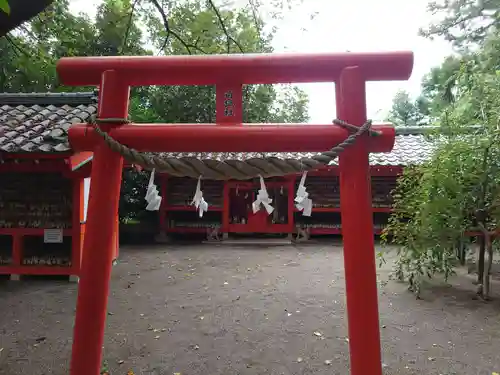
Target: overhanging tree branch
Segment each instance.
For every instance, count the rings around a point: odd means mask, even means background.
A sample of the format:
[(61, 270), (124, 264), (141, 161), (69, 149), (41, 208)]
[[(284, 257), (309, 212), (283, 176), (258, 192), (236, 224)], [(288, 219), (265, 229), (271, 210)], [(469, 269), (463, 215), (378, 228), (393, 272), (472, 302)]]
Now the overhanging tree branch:
[(428, 10), (432, 15), (443, 14), (444, 17), (437, 23), (433, 23), (429, 26), (419, 30), (420, 35), (431, 39), (436, 36), (442, 36), (446, 40), (451, 42), (455, 47), (463, 47), (471, 43), (476, 43), (482, 41), (491, 29), (498, 25), (500, 20), (499, 18), (500, 14), (496, 0), (485, 0), (478, 2), (474, 0), (445, 0), (440, 3), (434, 2), (429, 3)]
[(135, 8), (139, 0), (134, 0), (133, 4), (132, 5), (130, 13), (128, 17), (128, 21), (125, 33), (123, 40), (121, 50), (120, 52), (122, 55), (127, 45), (128, 38), (132, 24)]
[(219, 10), (215, 5), (213, 1), (214, 0), (208, 0), (208, 2), (210, 6), (216, 15), (217, 18), (220, 24), (221, 28), (224, 33), (226, 37), (227, 43), (227, 53), (229, 54), (230, 52), (231, 42), (235, 44), (237, 46), (241, 53), (244, 53), (244, 50), (240, 43), (234, 38), (230, 35), (230, 34)]
[[(54, 0), (9, 0), (10, 10), (10, 15), (0, 11), (0, 37), (6, 36), (8, 33), (39, 14), (54, 2)], [(190, 55), (195, 51), (207, 54), (204, 50), (198, 46), (198, 42), (192, 43), (187, 41), (177, 32), (171, 29), (167, 14), (158, 0), (149, 0), (159, 13), (164, 27), (167, 34), (161, 48), (162, 51), (167, 45), (171, 36), (179, 41), (185, 48)], [(245, 52), (241, 44), (231, 35), (218, 7), (214, 4), (213, 0), (208, 0), (208, 4), (215, 14), (219, 22), (221, 28), (227, 39), (227, 53), (231, 53), (231, 44), (235, 44), (241, 53)], [(135, 0), (132, 5), (127, 28), (124, 37), (121, 52), (125, 49), (135, 9), (140, 0)]]
[(22, 49), (9, 35), (6, 35), (5, 37), (8, 42), (13, 46), (15, 51), (18, 55), (21, 54), (28, 56), (29, 56), (27, 52)]
[(25, 22), (36, 16), (43, 11), (55, 1), (53, 0), (8, 0), (10, 8), (10, 13), (8, 14), (0, 11), (0, 37), (6, 36), (10, 32)]
[(156, 0), (150, 0), (154, 6), (160, 14), (162, 21), (164, 27), (167, 34), (160, 50), (164, 49), (168, 43), (170, 36), (174, 37), (176, 39), (186, 48), (187, 52), (191, 55), (193, 50), (198, 50), (199, 52), (206, 53), (202, 49), (195, 44), (189, 43), (184, 40), (179, 34), (171, 29), (166, 13), (160, 3)]

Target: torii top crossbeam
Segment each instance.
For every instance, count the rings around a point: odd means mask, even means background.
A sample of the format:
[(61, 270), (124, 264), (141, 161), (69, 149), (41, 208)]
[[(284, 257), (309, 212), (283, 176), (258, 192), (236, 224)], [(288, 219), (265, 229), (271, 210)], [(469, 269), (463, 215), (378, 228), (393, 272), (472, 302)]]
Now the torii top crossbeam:
[(298, 54), (287, 53), (279, 54), (250, 54), (179, 56), (81, 57), (62, 58), (57, 65), (57, 71), (62, 84), (77, 86), (100, 85), (102, 73), (107, 70), (116, 70), (127, 85), (132, 86), (159, 85), (213, 85), (227, 82), (245, 84), (264, 84), (318, 82), (334, 82), (338, 80), (343, 69), (352, 66), (358, 66), (365, 81), (407, 80), (411, 75), (413, 64), (413, 52), (387, 52), (383, 53), (344, 53)]

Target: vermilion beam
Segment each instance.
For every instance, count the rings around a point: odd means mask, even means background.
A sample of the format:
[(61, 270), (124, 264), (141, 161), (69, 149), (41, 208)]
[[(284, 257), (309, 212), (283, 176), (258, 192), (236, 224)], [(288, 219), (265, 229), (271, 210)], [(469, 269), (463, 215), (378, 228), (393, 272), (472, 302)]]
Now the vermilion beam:
[[(378, 297), (373, 230), (373, 217), (371, 203), (371, 193), (369, 167), (369, 157), (367, 149), (366, 140), (360, 139), (354, 146), (340, 155), (339, 159), (342, 229), (344, 249), (344, 261), (350, 356), (350, 375), (382, 375), (378, 307)], [(341, 119), (354, 124), (359, 125), (366, 121), (366, 97), (365, 84), (359, 68), (346, 68), (336, 86), (337, 110), (337, 116)]]
[[(123, 162), (122, 158), (119, 154), (112, 152), (102, 140), (96, 146), (94, 153), (88, 209), (88, 217), (84, 239), (82, 268), (79, 283), (71, 365), (71, 375), (96, 375), (100, 374), (109, 288), (112, 262), (116, 252), (117, 220)], [(123, 85), (115, 71), (103, 73), (99, 104), (99, 115), (103, 117), (127, 117), (129, 97), (129, 86)], [(107, 131), (111, 126), (102, 126)]]
[[(128, 124), (108, 131), (111, 136), (121, 143), (139, 151), (160, 152), (166, 151), (171, 152), (319, 152), (328, 150), (346, 139), (349, 133), (343, 128), (333, 125), (312, 125), (300, 124), (278, 125), (260, 125), (226, 126), (211, 124), (185, 124), (175, 125), (143, 124), (139, 125)], [(88, 151), (93, 150), (99, 137), (91, 126), (80, 124), (72, 126), (69, 130), (69, 137), (72, 148), (77, 151)], [(390, 125), (375, 125), (372, 130), (379, 131), (381, 135), (370, 139), (369, 148), (370, 152), (390, 152), (393, 148), (395, 137), (394, 127)]]
[(307, 54), (278, 53), (268, 54), (181, 56), (167, 56), (73, 57), (59, 59), (57, 66), (58, 77), (63, 84), (77, 86), (88, 86), (99, 85), (102, 73), (107, 70), (117, 70), (123, 83), (133, 86), (148, 85), (214, 85), (221, 82), (237, 82), (241, 84), (262, 84), (312, 82), (332, 82), (338, 80), (343, 69), (349, 66), (357, 66), (364, 81), (405, 80), (410, 77), (413, 65), (413, 52), (386, 52), (384, 53), (341, 53)]

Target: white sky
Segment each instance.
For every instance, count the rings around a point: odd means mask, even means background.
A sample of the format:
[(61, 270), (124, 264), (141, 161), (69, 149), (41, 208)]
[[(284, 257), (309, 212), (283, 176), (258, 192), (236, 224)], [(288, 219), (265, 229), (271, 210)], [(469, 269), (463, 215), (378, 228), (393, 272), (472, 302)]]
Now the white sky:
[[(367, 87), (368, 118), (381, 121), (389, 109), (394, 95), (398, 89), (405, 89), (413, 95), (418, 95), (422, 77), (434, 66), (439, 65), (444, 58), (452, 52), (449, 44), (443, 41), (429, 41), (417, 35), (419, 27), (425, 27), (430, 23), (431, 17), (426, 11), (427, 0), (305, 0), (301, 6), (295, 6), (278, 25), (279, 30), (274, 41), (275, 51), (304, 52), (360, 52), (410, 50), (415, 53), (415, 62), (412, 76), (408, 82), (370, 82)], [(330, 123), (335, 116), (334, 91), (333, 84), (300, 84), (310, 97), (309, 111), (311, 116), (310, 123)], [(91, 15), (95, 14), (96, 6), (101, 0), (72, 0), (71, 4), (73, 11), (85, 11)], [(316, 12), (317, 16), (311, 21), (310, 15)]]

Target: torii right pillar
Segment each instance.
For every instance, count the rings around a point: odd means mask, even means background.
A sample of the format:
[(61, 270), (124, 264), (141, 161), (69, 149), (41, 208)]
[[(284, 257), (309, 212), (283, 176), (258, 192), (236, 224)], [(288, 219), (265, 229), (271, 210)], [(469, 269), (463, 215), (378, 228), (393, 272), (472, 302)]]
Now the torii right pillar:
[[(351, 374), (356, 375), (382, 375), (377, 283), (372, 212), (368, 144), (368, 135), (365, 134), (351, 147), (342, 152), (339, 157), (340, 179), (341, 212), (347, 308)], [(359, 67), (348, 67), (343, 70), (336, 85), (336, 106), (337, 118), (360, 127), (367, 119), (366, 100), (366, 83)]]

